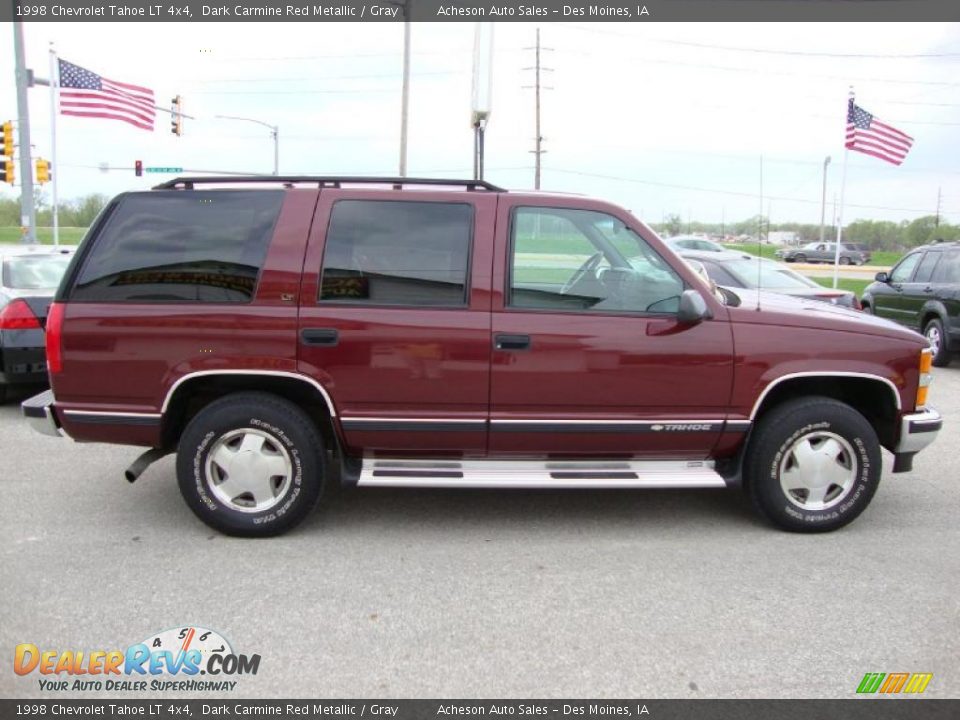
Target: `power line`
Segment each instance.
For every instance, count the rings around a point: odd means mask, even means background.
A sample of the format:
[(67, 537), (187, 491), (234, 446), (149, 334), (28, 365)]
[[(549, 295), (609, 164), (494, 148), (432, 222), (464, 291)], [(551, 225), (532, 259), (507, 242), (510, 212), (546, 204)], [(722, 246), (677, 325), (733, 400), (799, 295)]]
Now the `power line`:
[(774, 49), (724, 45), (657, 38), (638, 38), (638, 36), (611, 30), (607, 30), (564, 23), (557, 23), (556, 25), (584, 32), (612, 35), (628, 38), (635, 40), (641, 39), (645, 42), (664, 44), (743, 53), (807, 57), (862, 59), (905, 59), (960, 58), (960, 52), (928, 53), (846, 53), (794, 50), (780, 50)]
[[(640, 184), (651, 186), (694, 191), (751, 198), (757, 198), (757, 193), (701, 187), (669, 183), (657, 182), (627, 177), (577, 171), (551, 167), (550, 171), (564, 174)], [(844, 203), (848, 207), (854, 207), (862, 209), (883, 210), (906, 212), (927, 213), (929, 208), (921, 209)], [(819, 205), (821, 201), (781, 196), (764, 195), (764, 199)], [(942, 213), (952, 215), (960, 215), (960, 211)]]
[(819, 73), (782, 70), (775, 70), (764, 67), (749, 67), (722, 65), (711, 63), (686, 62), (675, 60), (665, 60), (626, 53), (599, 53), (575, 49), (563, 49), (563, 54), (590, 56), (612, 55), (624, 59), (654, 64), (729, 72), (736, 72), (758, 74), (768, 74), (795, 77), (829, 79), (858, 83), (878, 83), (949, 87), (960, 87), (960, 83), (956, 82), (924, 80), (907, 80), (888, 78), (851, 77)]

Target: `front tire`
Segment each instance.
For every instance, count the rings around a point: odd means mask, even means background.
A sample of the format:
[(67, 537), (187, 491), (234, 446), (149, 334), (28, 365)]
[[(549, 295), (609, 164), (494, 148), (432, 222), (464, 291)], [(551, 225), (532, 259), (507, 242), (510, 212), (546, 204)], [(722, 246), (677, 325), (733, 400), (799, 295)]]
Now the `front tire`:
[(772, 410), (762, 418), (750, 443), (744, 469), (748, 493), (760, 514), (782, 529), (797, 532), (823, 532), (837, 529), (853, 521), (868, 505), (877, 489), (882, 470), (880, 445), (873, 427), (861, 414), (846, 404), (823, 396), (790, 401)]
[(225, 396), (205, 407), (190, 421), (180, 440), (177, 457), (177, 477), (182, 496), (193, 512), (210, 527), (229, 535), (256, 537), (278, 535), (296, 526), (315, 509), (321, 496), (325, 476), (323, 442), (315, 423), (296, 405), (275, 395), (257, 392), (244, 392)]
[(932, 364), (937, 367), (944, 367), (950, 364), (951, 359), (951, 355), (942, 322), (937, 318), (933, 318), (925, 325), (923, 333), (930, 344), (931, 349), (933, 353)]

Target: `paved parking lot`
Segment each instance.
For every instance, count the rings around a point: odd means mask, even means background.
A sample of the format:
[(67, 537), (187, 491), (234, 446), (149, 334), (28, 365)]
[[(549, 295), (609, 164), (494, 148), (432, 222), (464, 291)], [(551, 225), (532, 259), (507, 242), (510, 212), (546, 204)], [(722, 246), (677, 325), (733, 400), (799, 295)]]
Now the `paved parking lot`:
[(196, 520), (179, 498), (170, 457), (152, 467), (131, 487), (121, 476), (137, 449), (72, 443), (34, 434), (20, 419), (16, 404), (0, 407), (3, 580), (0, 584), (0, 646), (8, 659), (0, 672), (0, 697), (42, 697), (35, 677), (15, 677), (9, 664), (15, 644), (29, 642), (48, 649), (121, 649), (163, 629), (194, 624), (219, 630), (238, 652), (262, 655), (259, 673), (238, 682), (235, 697), (360, 697), (851, 697), (864, 672), (933, 672), (928, 697), (960, 697), (960, 594), (960, 494), (960, 362), (951, 367), (936, 370), (931, 401), (945, 413), (946, 429), (908, 475), (886, 475), (871, 508), (851, 526), (832, 535), (802, 536), (782, 533), (759, 523), (735, 491), (515, 492), (363, 490), (343, 493), (295, 532), (278, 539), (253, 541), (218, 536)]

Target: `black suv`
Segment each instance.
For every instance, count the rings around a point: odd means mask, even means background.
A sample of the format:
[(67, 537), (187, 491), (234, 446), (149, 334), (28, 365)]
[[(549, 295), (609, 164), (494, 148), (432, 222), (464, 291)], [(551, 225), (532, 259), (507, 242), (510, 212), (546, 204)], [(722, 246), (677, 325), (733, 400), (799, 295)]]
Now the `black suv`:
[(905, 255), (889, 273), (881, 272), (876, 275), (876, 281), (865, 289), (862, 299), (863, 310), (892, 320), (922, 332), (930, 343), (934, 356), (933, 365), (941, 367), (950, 363), (951, 354), (960, 350), (960, 242), (938, 242), (917, 249)]

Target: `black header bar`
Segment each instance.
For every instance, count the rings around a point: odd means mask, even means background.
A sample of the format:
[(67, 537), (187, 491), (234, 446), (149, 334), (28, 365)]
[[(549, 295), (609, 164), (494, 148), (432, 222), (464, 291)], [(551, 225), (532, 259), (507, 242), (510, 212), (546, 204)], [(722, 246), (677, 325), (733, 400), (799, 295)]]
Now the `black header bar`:
[(228, 0), (222, 3), (182, 0), (178, 2), (130, 0), (125, 2), (113, 0), (0, 0), (0, 21), (47, 22), (225, 22), (399, 22), (407, 19), (417, 22), (529, 21), (539, 23), (559, 21), (570, 22), (795, 21), (863, 22), (960, 21), (960, 3), (955, 0), (649, 0), (645, 1), (620, 0), (592, 3), (579, 0), (296, 0), (289, 2), (266, 0)]

